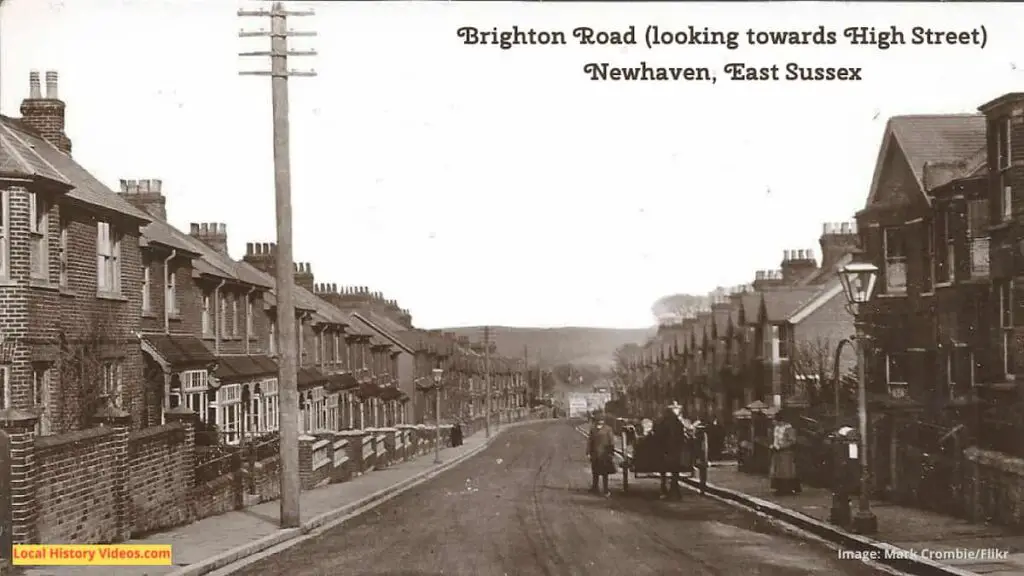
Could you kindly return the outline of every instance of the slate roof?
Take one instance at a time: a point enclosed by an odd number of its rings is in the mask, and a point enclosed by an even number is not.
[[[794,312],[809,302],[823,290],[819,285],[812,287],[790,287],[762,292],[768,323],[785,322]]]
[[[384,337],[385,343],[389,345],[396,345],[406,349],[407,352],[414,353],[415,349],[407,346],[404,342],[391,332],[367,317],[361,312],[352,312],[351,317],[356,319],[379,334]]]
[[[86,204],[136,218],[141,221],[150,221],[151,217],[125,200],[98,180],[69,156],[39,136],[17,119],[0,116],[0,174],[15,176],[43,178],[69,187],[68,197]]]
[[[917,181],[920,190],[924,193],[924,167],[926,163],[946,163],[975,158],[986,142],[986,121],[982,114],[947,114],[943,115],[917,115],[893,116],[887,123],[870,191],[868,205],[872,202],[880,182],[882,167],[886,159],[891,138],[901,149]]]
[[[797,285],[800,286],[814,286],[829,282],[830,280],[835,279],[837,270],[850,262],[853,257],[852,253],[847,253],[836,262],[835,266],[829,269],[821,268],[801,280]]]
[[[255,377],[271,375],[278,373],[278,365],[273,359],[266,355],[240,355],[223,355],[218,357],[218,365],[216,371],[217,377],[227,383],[247,381]]]

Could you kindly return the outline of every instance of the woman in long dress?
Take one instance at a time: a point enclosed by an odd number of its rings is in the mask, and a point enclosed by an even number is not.
[[[771,456],[769,477],[771,489],[778,495],[797,494],[801,492],[801,486],[797,471],[796,458],[797,433],[795,429],[787,420],[782,411],[775,415],[775,423],[771,448]]]

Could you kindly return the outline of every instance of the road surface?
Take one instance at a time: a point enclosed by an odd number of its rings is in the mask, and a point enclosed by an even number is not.
[[[507,430],[492,446],[459,466],[391,500],[367,514],[243,569],[238,575],[380,575],[403,576],[451,575],[464,576],[689,575],[768,575],[789,576],[816,574],[863,576],[880,573],[854,560],[838,560],[837,553],[820,545],[804,542],[780,531],[755,516],[686,491],[681,502],[658,501],[656,480],[631,481],[629,495],[621,494],[621,479],[613,478],[611,499],[589,494],[589,464],[585,457],[585,440],[567,421],[551,421]]]

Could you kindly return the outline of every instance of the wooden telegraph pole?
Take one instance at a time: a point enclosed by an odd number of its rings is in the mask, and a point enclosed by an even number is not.
[[[274,2],[270,10],[238,10],[238,17],[270,18],[271,30],[239,31],[239,38],[270,37],[271,51],[241,52],[239,56],[269,58],[271,67],[269,71],[241,71],[240,75],[271,76],[277,238],[276,271],[277,317],[279,358],[280,444],[281,467],[280,472],[281,495],[280,504],[280,523],[282,528],[294,528],[300,525],[300,487],[298,452],[298,411],[296,321],[294,307],[294,278],[292,244],[292,216],[290,166],[290,134],[288,92],[288,77],[293,76],[316,76],[315,71],[296,71],[288,69],[288,56],[315,56],[315,51],[288,51],[286,38],[300,36],[316,36],[315,32],[288,31],[287,16],[313,16],[312,10],[296,11],[285,10],[281,2]]]

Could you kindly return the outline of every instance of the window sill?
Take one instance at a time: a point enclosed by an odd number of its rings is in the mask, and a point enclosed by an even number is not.
[[[1006,219],[998,223],[989,226],[988,230],[991,232],[994,231],[999,231],[1004,230],[1009,228],[1013,222],[1011,217],[1010,219]]]
[[[144,311],[141,313],[141,317],[147,319],[156,319],[156,314],[150,311]]]
[[[77,294],[76,292],[65,287],[60,289],[60,296],[67,298],[77,298]]]
[[[176,311],[168,314],[168,319],[172,321],[181,321],[181,316],[180,312]]]
[[[0,277],[0,287],[18,287],[19,283],[7,277]]]
[[[97,299],[113,301],[124,302],[128,302],[128,298],[124,297],[122,294],[118,293],[98,291],[96,294]]]
[[[877,298],[888,298],[892,299],[899,298],[906,298],[908,295],[908,293],[904,291],[905,292],[891,293],[882,293],[877,295]]]
[[[940,282],[935,284],[935,289],[946,288],[952,287],[954,283],[951,281],[947,281],[949,282]]]
[[[29,284],[31,288],[55,292],[59,291],[59,287],[45,279],[39,278],[31,278]]]

